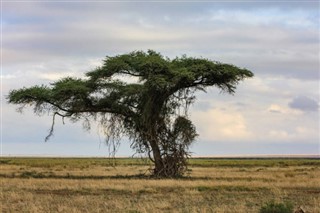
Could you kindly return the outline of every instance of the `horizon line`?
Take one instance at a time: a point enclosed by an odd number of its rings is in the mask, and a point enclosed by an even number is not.
[[[319,158],[320,160],[320,154],[246,154],[238,155],[234,154],[236,155],[196,155],[189,157],[192,158]],[[19,155],[15,154],[16,155],[4,154],[6,155],[1,155],[0,157],[12,157],[21,158],[25,157],[32,158],[107,158],[105,159],[112,158],[148,158],[145,156],[134,156],[130,155],[124,156],[126,155],[118,156],[112,156],[90,155],[53,155],[55,154],[49,155],[41,154],[37,155],[31,154],[33,155],[27,155],[23,154]]]

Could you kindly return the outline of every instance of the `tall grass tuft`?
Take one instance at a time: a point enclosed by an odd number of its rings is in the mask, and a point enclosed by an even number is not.
[[[273,201],[269,202],[268,202],[263,206],[261,207],[260,212],[261,213],[291,213],[295,210],[293,210],[293,206],[292,204],[288,202],[284,203],[277,203]]]

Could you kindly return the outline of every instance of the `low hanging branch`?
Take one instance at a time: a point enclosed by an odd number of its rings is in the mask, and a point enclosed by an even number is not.
[[[62,119],[62,123],[65,124],[64,119],[65,117],[69,117],[72,115],[70,114],[62,114],[58,112],[54,112],[54,114],[52,116],[52,122],[51,127],[49,131],[49,133],[45,138],[45,142],[47,142],[50,138],[51,137],[53,136],[55,123],[55,119],[56,115],[60,116]]]
[[[34,105],[34,112],[38,114],[45,112],[53,112],[52,126],[47,137],[46,141],[52,136],[56,117],[68,118],[72,121],[85,120],[84,128],[90,128],[89,119],[98,120],[105,131],[107,143],[114,142],[120,143],[120,137],[127,136],[132,142],[131,147],[140,153],[145,153],[155,165],[153,172],[156,177],[177,177],[183,175],[187,167],[187,159],[190,155],[189,147],[197,136],[195,128],[188,116],[189,106],[195,101],[195,91],[206,91],[207,87],[214,86],[224,92],[233,94],[239,81],[248,78],[253,77],[253,73],[246,69],[201,58],[195,58],[183,56],[171,60],[154,51],[150,50],[146,52],[138,51],[112,57],[107,57],[102,66],[86,74],[87,78],[83,79],[67,77],[53,83],[49,86],[37,86],[13,90],[9,93],[8,102],[19,105],[23,108],[30,105]],[[125,82],[123,76],[132,77],[138,79],[136,83]]]

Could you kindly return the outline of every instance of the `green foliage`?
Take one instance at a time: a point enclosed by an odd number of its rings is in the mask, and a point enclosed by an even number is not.
[[[212,190],[212,187],[204,186],[198,186],[196,189],[200,192],[204,192]]]
[[[147,153],[156,166],[155,172],[162,176],[173,176],[181,174],[185,169],[189,146],[195,139],[197,134],[194,126],[188,117],[188,109],[195,99],[194,92],[198,90],[205,91],[207,87],[214,86],[227,93],[234,94],[237,83],[246,78],[252,77],[253,73],[246,69],[239,68],[233,65],[216,62],[202,58],[195,58],[184,56],[173,59],[165,58],[160,53],[150,50],[146,52],[138,51],[106,58],[103,65],[92,71],[86,73],[87,78],[83,79],[67,77],[53,83],[49,86],[37,86],[13,90],[9,93],[8,102],[14,104],[19,104],[21,109],[28,105],[32,105],[35,113],[40,114],[50,111],[53,115],[53,123],[46,141],[53,133],[55,116],[67,117],[72,121],[83,120],[85,129],[90,129],[90,120],[99,121],[103,131],[106,135],[106,142],[114,147],[111,152],[115,151],[121,137],[126,136],[132,140],[132,147],[139,153]],[[133,79],[136,83],[129,83],[124,80],[128,78]]]
[[[22,178],[45,178],[46,176],[47,175],[41,172],[33,171],[24,171],[26,172],[22,172],[20,176]]]
[[[106,167],[115,165],[118,166],[146,166],[150,165],[151,161],[146,158],[79,158],[24,158],[2,157],[0,161],[0,165],[5,165],[7,164],[12,165],[34,167],[50,168],[57,167],[80,168],[84,167],[101,166]],[[188,164],[193,167],[206,167],[210,168],[214,167],[227,168],[240,168],[245,171],[244,168],[252,168],[256,167],[261,171],[261,167],[268,168],[270,167],[279,168],[278,162],[283,161],[283,159],[231,159],[209,158],[191,158],[188,160]],[[320,165],[320,161],[317,159],[309,159],[286,159],[290,167],[315,166],[316,170]],[[306,170],[300,168],[296,170],[301,172]]]
[[[189,164],[193,166],[200,167],[237,167],[250,168],[258,166],[261,167],[283,167],[282,164],[284,162],[289,166],[320,166],[320,161],[317,159],[302,158],[298,159],[294,159],[286,158],[288,159],[280,158],[193,158],[189,159]],[[259,168],[259,170],[264,170],[261,168]]]
[[[284,203],[277,203],[273,201],[267,203],[260,208],[260,213],[292,213],[294,211],[293,206],[292,204],[288,202]]]

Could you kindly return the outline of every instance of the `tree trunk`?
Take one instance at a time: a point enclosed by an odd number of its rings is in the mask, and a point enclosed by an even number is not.
[[[160,173],[162,173],[164,168],[163,169],[163,164],[161,156],[161,154],[159,146],[156,141],[157,140],[151,140],[150,143],[152,149],[153,155],[155,166],[154,171],[154,175],[159,176],[164,176]]]

